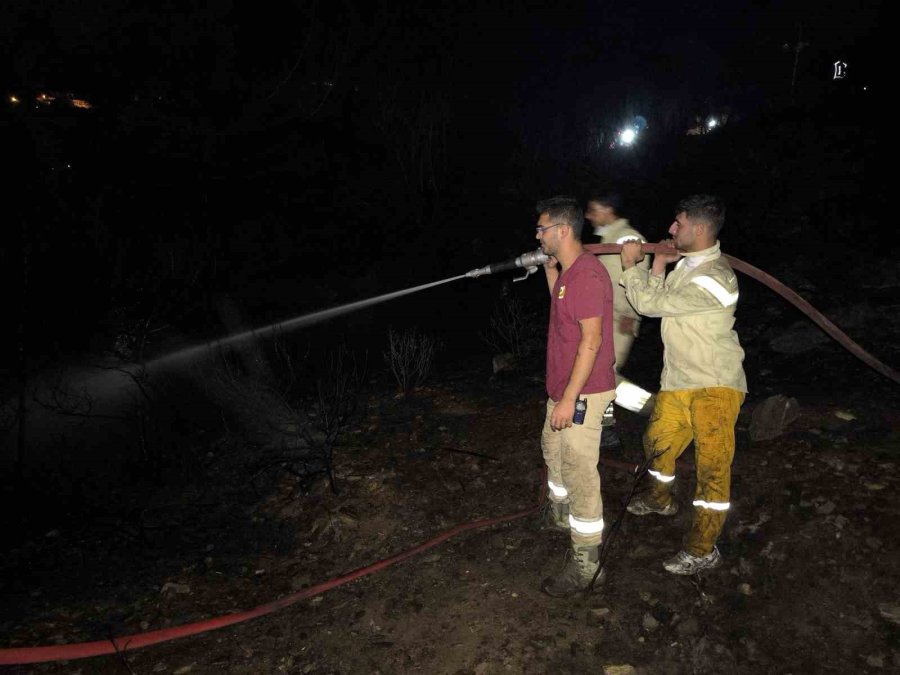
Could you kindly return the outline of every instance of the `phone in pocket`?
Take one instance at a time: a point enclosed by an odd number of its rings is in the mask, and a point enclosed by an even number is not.
[[[577,399],[575,406],[575,410],[573,418],[573,424],[583,424],[585,419],[587,408],[587,399]]]

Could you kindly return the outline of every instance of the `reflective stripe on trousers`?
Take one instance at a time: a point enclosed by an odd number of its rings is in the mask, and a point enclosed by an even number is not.
[[[663,483],[667,483],[671,482],[675,480],[675,475],[665,475],[658,471],[651,469],[647,472],[652,476],[658,481]]]
[[[724,524],[730,502],[730,474],[735,448],[734,428],[745,393],[726,387],[716,387],[691,390],[660,391],[644,438],[644,449],[648,456],[659,454],[652,463],[653,484],[647,501],[661,508],[671,503],[671,490],[675,473],[675,463],[693,439],[695,446],[695,460],[697,483],[693,504],[694,512],[693,522],[685,543],[685,550],[693,555],[706,555],[712,550]]]
[[[554,432],[550,427],[550,418],[557,403],[547,400],[545,420],[541,438],[542,450],[548,473],[549,496],[552,501],[569,503],[570,513],[570,530],[574,545],[589,546],[599,545],[602,539],[603,513],[599,473],[597,469],[602,417],[607,406],[614,396],[614,391],[584,395],[589,402],[584,423]]]
[[[564,486],[556,484],[552,481],[548,480],[548,488],[551,501],[560,502],[565,502],[568,497],[568,492]]]

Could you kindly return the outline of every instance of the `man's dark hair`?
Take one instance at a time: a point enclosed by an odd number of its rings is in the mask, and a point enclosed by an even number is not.
[[[570,226],[576,239],[580,241],[583,227],[584,220],[582,210],[580,204],[574,197],[562,196],[558,196],[539,201],[536,206],[536,210],[539,215],[547,213],[551,220],[565,223]]]
[[[587,201],[588,203],[595,202],[604,206],[610,207],[617,216],[621,215],[621,213],[624,203],[622,196],[616,192],[610,192],[606,193],[599,193],[590,195]]]
[[[683,212],[690,218],[708,223],[713,231],[713,235],[717,236],[724,224],[726,209],[723,201],[717,196],[705,194],[696,194],[683,199],[678,203],[676,214]]]

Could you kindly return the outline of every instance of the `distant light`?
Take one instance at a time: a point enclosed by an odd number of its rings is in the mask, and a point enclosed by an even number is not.
[[[72,106],[76,108],[85,109],[92,109],[92,104],[86,100],[82,99],[73,98],[71,101]]]
[[[14,95],[10,95],[9,98],[9,102],[13,104],[17,104],[20,103],[20,99],[16,96]]]
[[[708,128],[711,129],[715,128],[718,124],[718,120],[715,118],[710,118],[707,123]]]
[[[628,128],[623,130],[619,133],[619,140],[621,144],[627,146],[632,145],[635,141],[637,136],[637,132],[632,128]]]
[[[845,79],[846,77],[848,67],[847,63],[839,60],[833,63],[834,69],[833,80]]]
[[[866,86],[864,86],[862,87],[863,91],[868,91],[868,87]]]

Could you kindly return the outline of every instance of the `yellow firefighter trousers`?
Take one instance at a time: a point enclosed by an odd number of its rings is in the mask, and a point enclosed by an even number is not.
[[[729,387],[714,387],[690,390],[660,391],[644,439],[645,456],[657,455],[651,466],[652,490],[646,499],[649,504],[662,508],[672,501],[671,489],[674,481],[676,461],[693,439],[695,446],[696,486],[692,527],[685,541],[684,549],[692,555],[703,556],[711,552],[724,525],[730,503],[730,489],[731,467],[735,450],[734,428],[745,394]]]

